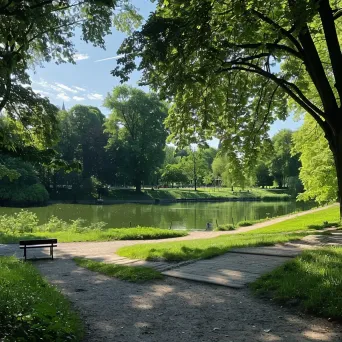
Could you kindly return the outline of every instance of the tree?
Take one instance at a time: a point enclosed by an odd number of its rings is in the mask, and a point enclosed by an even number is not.
[[[106,97],[104,105],[112,111],[105,125],[106,131],[109,135],[109,141],[108,146],[116,145],[118,149],[124,151],[125,158],[120,161],[122,166],[134,185],[137,192],[141,192],[141,185],[142,181],[146,181],[149,177],[162,163],[164,159],[164,150],[167,133],[164,125],[164,121],[167,115],[168,110],[165,104],[159,101],[157,95],[152,93],[147,94],[141,90],[126,86],[115,87],[113,92]]]
[[[298,159],[298,155],[291,155],[292,141],[292,131],[286,129],[282,129],[272,138],[273,146],[273,153],[270,159],[269,166],[271,175],[272,175],[277,183],[279,188],[281,188],[284,186],[288,186],[288,180],[292,177],[298,177],[300,165],[300,163]]]
[[[51,143],[51,139],[56,137],[57,118],[57,108],[51,104],[48,99],[34,93],[30,86],[31,82],[27,71],[31,67],[41,62],[54,60],[58,63],[70,62],[74,63],[76,51],[72,39],[76,28],[80,28],[81,39],[96,46],[104,47],[104,36],[109,34],[113,24],[120,29],[127,30],[140,22],[140,17],[128,0],[82,0],[78,1],[60,0],[34,0],[30,1],[18,0],[5,0],[0,2],[0,114],[4,111],[8,117],[21,123],[25,128],[47,139],[46,144]],[[18,147],[8,146],[7,141],[0,141],[0,148],[5,151]]]
[[[336,200],[337,196],[337,185],[336,172],[334,164],[334,159],[322,130],[312,118],[306,115],[304,119],[304,123],[300,129],[294,133],[293,138],[294,143],[293,148],[293,153],[299,154],[299,158],[302,164],[300,171],[299,176],[304,186],[305,192],[298,195],[298,199],[306,201],[307,200],[314,200],[321,204]]]
[[[154,89],[158,89],[162,97],[174,101],[167,121],[175,142],[182,145],[187,141],[202,141],[213,135],[219,138],[226,149],[234,151],[244,158],[244,165],[251,165],[252,156],[259,152],[262,141],[268,138],[269,125],[277,118],[284,119],[288,114],[288,109],[310,114],[323,131],[333,155],[338,183],[341,216],[342,212],[342,105],[342,61],[341,48],[342,0],[275,0],[271,2],[257,0],[227,1],[195,0],[190,2],[183,0],[174,1],[160,0],[156,10],[141,29],[126,39],[119,50],[124,56],[118,60],[119,65],[112,73],[126,81],[129,74],[138,65],[144,71],[142,82],[147,83]]]
[[[178,183],[183,184],[188,182],[188,178],[186,174],[184,173],[179,164],[167,164],[165,168],[163,173],[162,176],[163,181],[167,183],[171,183],[171,184],[173,188],[173,183]]]
[[[272,186],[273,184],[273,178],[270,174],[270,171],[266,164],[264,162],[260,162],[257,166],[255,171],[256,185],[263,188],[268,186]]]

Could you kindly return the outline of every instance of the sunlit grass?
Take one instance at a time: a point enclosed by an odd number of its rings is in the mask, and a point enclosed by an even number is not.
[[[168,242],[148,244],[142,244],[120,248],[116,253],[122,256],[137,259],[154,260],[167,260],[174,261],[196,259],[204,259],[214,257],[228,252],[231,248],[269,245],[286,242],[299,239],[311,233],[315,230],[322,228],[336,221],[337,224],[339,212],[338,205],[318,212],[310,213],[262,228],[241,234],[227,235],[223,235],[216,238],[191,240],[191,241]]]
[[[276,243],[282,243],[299,239],[306,235],[305,233],[292,233],[288,234],[268,234],[255,236],[251,235],[238,234],[234,235],[227,235],[209,239],[199,239],[188,241],[181,241],[146,244],[140,244],[121,248],[116,252],[121,256],[137,259],[178,261],[198,259],[205,259],[224,254],[233,248],[272,245]]]
[[[320,316],[329,317],[336,319],[342,319],[342,247],[333,247],[317,250],[305,251],[301,255],[286,263],[270,273],[263,276],[250,286],[257,294],[267,296],[280,303],[290,305],[297,305],[304,311],[316,314]]]
[[[74,258],[74,261],[80,266],[88,269],[92,271],[98,272],[104,274],[108,276],[117,278],[123,280],[133,282],[144,282],[163,278],[161,273],[151,268],[147,267],[131,266],[111,264],[96,261],[88,259],[80,258]]]

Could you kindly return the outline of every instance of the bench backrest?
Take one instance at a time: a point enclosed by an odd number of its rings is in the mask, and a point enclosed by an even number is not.
[[[19,242],[20,245],[36,245],[51,244],[55,244],[57,243],[57,239],[38,239],[36,240],[24,240]]]

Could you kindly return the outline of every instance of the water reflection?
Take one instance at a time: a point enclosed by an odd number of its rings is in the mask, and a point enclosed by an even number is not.
[[[232,223],[236,223],[243,220],[252,220],[259,219],[287,214],[295,211],[309,209],[310,205],[306,204],[286,201],[288,202],[221,202],[211,203],[207,202],[195,203],[178,203],[159,205],[135,204],[126,204],[106,205],[102,206],[92,205],[57,204],[46,207],[32,208],[27,209],[37,214],[41,223],[45,223],[53,215],[66,221],[81,218],[91,222],[105,221],[109,227],[147,226],[177,229],[188,229],[205,230],[208,222],[213,226],[217,224]],[[0,214],[12,214],[21,209],[15,208],[0,208]]]

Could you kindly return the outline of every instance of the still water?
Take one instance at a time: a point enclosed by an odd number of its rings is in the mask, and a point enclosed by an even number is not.
[[[309,209],[309,205],[288,201],[286,202],[213,202],[159,204],[161,205],[136,204],[94,205],[64,204],[56,204],[45,207],[30,208],[26,209],[36,213],[41,223],[45,223],[53,215],[66,221],[82,218],[90,222],[97,222],[102,221],[108,223],[107,227],[113,227],[146,226],[175,229],[205,230],[208,222],[213,226],[217,224],[234,223],[244,220],[252,220],[259,219],[287,214],[299,210]],[[2,207],[0,210],[0,215],[7,214],[13,214],[21,209]]]

